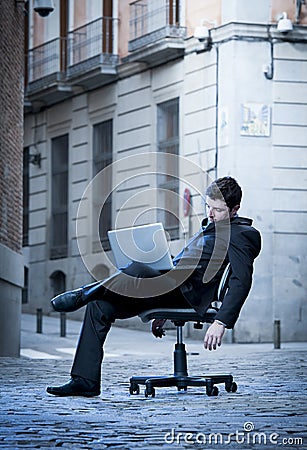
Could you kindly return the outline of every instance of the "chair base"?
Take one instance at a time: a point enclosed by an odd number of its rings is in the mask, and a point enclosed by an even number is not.
[[[177,341],[174,347],[173,357],[174,363],[174,375],[170,376],[134,376],[130,378],[130,386],[129,388],[130,394],[139,394],[140,390],[139,385],[145,385],[145,396],[155,397],[155,387],[169,387],[173,386],[177,387],[178,391],[182,390],[186,391],[188,386],[201,386],[206,388],[206,394],[209,396],[217,396],[219,391],[215,384],[224,383],[226,392],[236,392],[237,388],[237,384],[233,380],[233,376],[230,374],[193,376],[188,376],[187,363],[187,354],[185,349],[185,345],[182,341],[182,324],[175,322],[177,329]]]
[[[213,323],[215,319],[218,309],[213,306],[207,310],[205,315],[201,316],[192,308],[167,308],[153,309],[144,311],[139,315],[143,322],[148,322],[154,319],[164,319],[172,321],[176,327],[177,331],[177,341],[175,345],[173,356],[174,365],[173,370],[174,376],[133,376],[130,380],[130,394],[139,394],[141,385],[145,385],[145,396],[155,397],[155,387],[169,387],[173,386],[177,387],[178,391],[186,391],[188,386],[201,386],[206,388],[206,392],[208,396],[217,396],[219,391],[216,384],[224,383],[226,392],[236,392],[237,388],[237,384],[233,381],[233,376],[229,374],[195,376],[189,377],[187,367],[187,355],[183,341],[183,327],[185,323],[191,321],[196,323],[196,328],[202,328],[202,323]],[[228,264],[225,269],[219,285],[216,301],[221,302],[228,288],[228,280],[230,276],[230,264]]]
[[[215,384],[224,383],[226,392],[237,392],[237,385],[233,380],[233,376],[229,374],[227,375],[220,375],[188,376],[184,375],[162,376],[153,377],[155,376],[134,376],[130,378],[130,386],[129,388],[130,394],[139,394],[140,390],[139,385],[145,385],[145,397],[155,397],[155,387],[169,387],[173,386],[177,387],[178,391],[187,391],[187,386],[201,386],[206,388],[206,394],[209,396],[217,396],[219,391]]]

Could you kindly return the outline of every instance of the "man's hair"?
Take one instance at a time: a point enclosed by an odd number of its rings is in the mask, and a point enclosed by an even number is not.
[[[209,186],[206,191],[206,195],[210,197],[213,201],[219,199],[225,201],[226,205],[231,209],[235,206],[240,204],[242,196],[242,192],[241,188],[235,179],[229,176],[223,177],[218,179],[213,182]]]

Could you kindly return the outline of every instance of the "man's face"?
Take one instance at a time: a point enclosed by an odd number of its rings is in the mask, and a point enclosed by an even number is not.
[[[230,210],[224,201],[219,199],[214,200],[212,199],[208,196],[206,196],[206,206],[207,216],[210,222],[216,222],[230,218],[234,217],[237,212],[239,208],[239,205],[235,206],[232,210]]]

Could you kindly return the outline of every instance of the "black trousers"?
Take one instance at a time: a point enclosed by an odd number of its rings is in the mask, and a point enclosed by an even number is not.
[[[113,322],[117,319],[124,319],[133,317],[148,309],[164,307],[171,308],[188,308],[190,306],[183,296],[179,288],[171,289],[171,283],[169,290],[161,295],[150,297],[133,297],[120,294],[122,292],[133,293],[134,287],[139,294],[141,289],[140,284],[142,278],[153,277],[160,275],[160,273],[138,263],[134,263],[132,267],[111,277],[111,281],[97,283],[84,287],[84,291],[89,297],[77,347],[73,364],[71,371],[71,376],[78,376],[92,380],[100,383],[101,375],[101,365],[103,358],[103,347],[105,340]],[[130,277],[124,277],[128,273]]]

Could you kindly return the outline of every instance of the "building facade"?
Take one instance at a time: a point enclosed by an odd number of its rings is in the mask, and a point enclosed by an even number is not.
[[[255,5],[242,0],[199,1],[189,0],[84,1],[56,0],[54,12],[45,20],[35,15],[29,14],[24,144],[32,162],[24,172],[29,193],[24,215],[24,250],[27,279],[23,310],[31,313],[41,307],[46,314],[50,312],[49,299],[55,294],[112,274],[115,270],[108,246],[107,229],[162,220],[170,236],[172,253],[176,252],[198,228],[204,213],[202,195],[207,184],[218,176],[231,175],[238,179],[244,192],[241,215],[252,217],[263,238],[263,250],[256,262],[253,287],[232,337],[237,342],[262,342],[272,340],[274,320],[281,320],[282,340],[289,341],[306,339],[306,189],[307,150],[306,145],[307,103],[307,6],[299,2],[261,0]],[[286,33],[278,31],[277,24],[284,11],[294,28]],[[183,199],[184,191],[191,195],[191,210],[186,212]],[[193,32],[199,25],[203,34],[196,38]],[[71,316],[79,319],[84,312],[80,311]]]

